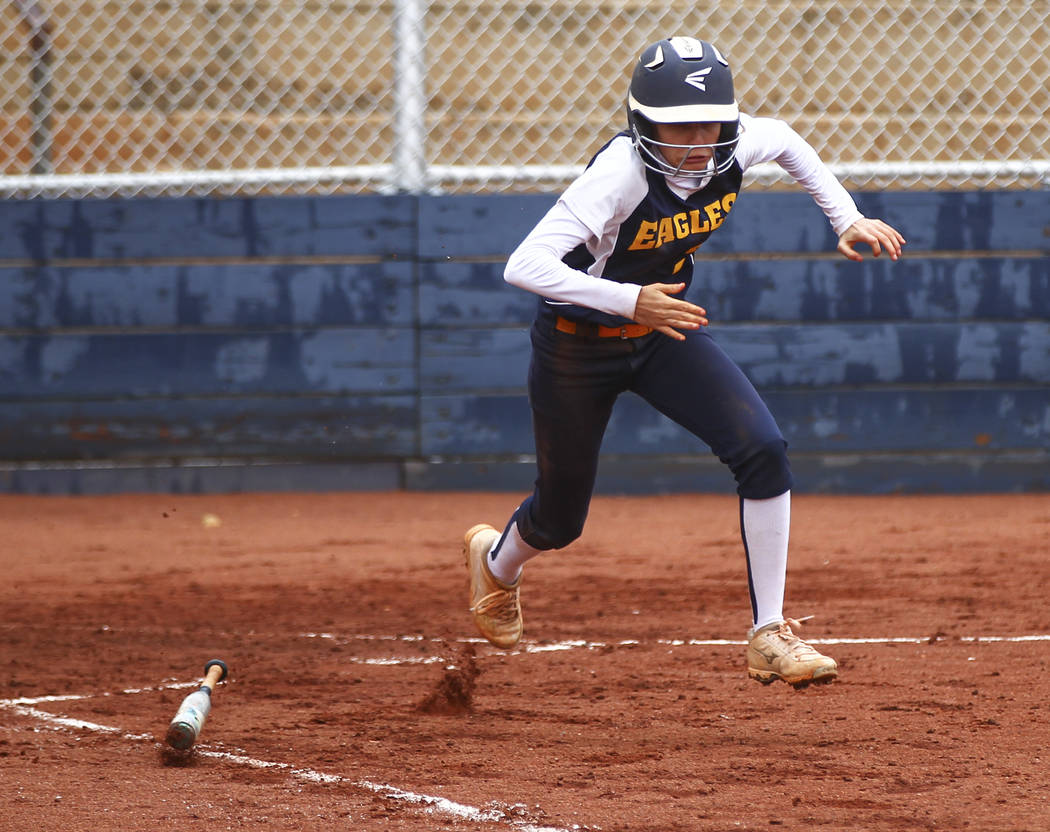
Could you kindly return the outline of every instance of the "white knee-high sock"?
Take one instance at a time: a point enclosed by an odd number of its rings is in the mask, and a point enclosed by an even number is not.
[[[747,560],[748,574],[754,629],[783,620],[783,604],[785,587],[790,519],[790,490],[776,497],[760,500],[741,498],[741,529]]]
[[[493,546],[488,555],[488,564],[492,575],[504,583],[511,584],[518,579],[524,563],[544,551],[529,546],[521,537],[513,518],[503,535]]]

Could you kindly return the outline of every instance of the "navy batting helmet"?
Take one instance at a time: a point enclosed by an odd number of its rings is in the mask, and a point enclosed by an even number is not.
[[[740,130],[739,115],[729,63],[713,44],[692,37],[672,37],[650,45],[641,54],[633,72],[627,98],[628,123],[636,147],[646,167],[660,173],[691,178],[700,178],[727,170],[734,160]],[[660,152],[661,147],[688,147],[661,144],[654,138],[653,123],[720,122],[722,126],[717,144],[702,146],[712,148],[715,170],[695,171],[671,167]]]

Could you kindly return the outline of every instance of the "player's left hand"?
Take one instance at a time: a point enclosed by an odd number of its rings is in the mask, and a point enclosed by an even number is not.
[[[854,248],[859,242],[871,246],[873,256],[878,257],[884,249],[895,262],[900,257],[902,248],[906,241],[896,229],[879,219],[860,218],[839,236],[837,250],[850,260],[862,261],[864,256]]]

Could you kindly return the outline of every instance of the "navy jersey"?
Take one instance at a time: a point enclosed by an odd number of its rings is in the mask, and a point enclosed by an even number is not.
[[[572,268],[622,283],[646,284],[685,282],[687,292],[692,278],[693,254],[725,220],[735,203],[743,177],[742,167],[735,161],[726,172],[711,177],[703,187],[683,197],[670,188],[665,175],[644,168],[645,187],[635,208],[620,225],[611,251],[605,256],[598,272],[594,270],[596,256],[582,243],[563,257],[563,262]],[[620,326],[630,319],[580,306],[540,299],[540,315],[558,315],[575,320],[584,320],[608,326]],[[609,147],[610,141],[595,155],[590,164]],[[621,132],[613,141],[629,135]]]

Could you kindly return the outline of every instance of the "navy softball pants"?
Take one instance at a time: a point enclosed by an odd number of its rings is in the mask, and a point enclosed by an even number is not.
[[[616,398],[630,390],[703,441],[731,469],[741,498],[763,499],[778,496],[793,486],[786,451],[786,443],[769,410],[745,375],[705,330],[687,333],[683,342],[658,333],[631,339],[585,337],[556,331],[552,320],[541,316],[531,329],[532,353],[528,381],[538,468],[534,491],[520,506],[514,517],[523,540],[537,549],[554,549],[566,546],[582,534],[596,477],[600,447]]]

